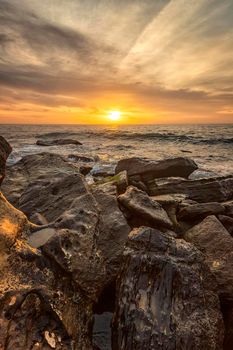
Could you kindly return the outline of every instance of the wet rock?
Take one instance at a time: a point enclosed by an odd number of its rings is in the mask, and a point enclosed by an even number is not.
[[[154,226],[170,228],[172,227],[172,223],[168,216],[166,212],[159,203],[152,199],[144,192],[132,186],[130,186],[124,194],[118,196],[118,200],[122,206],[128,209],[134,216],[139,217],[143,220],[147,220]]]
[[[229,233],[221,223],[215,216],[208,216],[200,223],[189,230],[185,233],[184,238],[188,241],[192,243],[199,249],[202,251],[205,257],[205,260],[213,274],[215,275],[218,285],[218,290],[221,300],[227,300],[233,302],[233,239]]]
[[[131,350],[138,349],[172,349],[189,349],[212,350],[222,349],[224,329],[220,311],[218,297],[214,289],[215,284],[207,266],[204,262],[202,254],[193,246],[183,240],[177,240],[155,229],[143,227],[132,231],[124,254],[124,259],[117,283],[117,303],[113,326],[114,333],[113,349]]]
[[[71,139],[58,139],[48,140],[42,139],[44,140],[37,140],[36,144],[40,146],[46,146],[69,145],[82,145],[82,143],[77,140]]]
[[[221,202],[229,200],[233,197],[233,176],[225,176],[225,177],[202,179],[200,180],[187,180],[179,178],[167,178],[155,180],[147,183],[147,188],[149,195],[154,196],[168,194],[181,194],[179,193],[185,194],[188,198],[201,203],[214,202]]]
[[[180,220],[193,221],[205,218],[207,216],[211,215],[215,215],[224,213],[225,209],[223,205],[219,203],[215,202],[211,202],[209,203],[200,203],[188,205],[184,206],[178,213],[178,217]]]
[[[123,159],[119,161],[116,167],[116,174],[126,169],[129,177],[139,176],[142,182],[147,181],[151,179],[164,177],[177,176],[187,178],[193,171],[197,169],[197,166],[195,162],[189,158],[185,157],[181,157],[168,159],[159,161],[150,161],[145,159],[133,157],[134,158]]]
[[[4,178],[5,174],[5,169],[6,161],[8,157],[12,150],[12,149],[10,145],[5,139],[5,138],[0,135],[0,186]]]
[[[219,220],[231,235],[233,236],[233,218],[225,215],[218,215],[218,218]]]
[[[39,154],[35,154],[23,157],[20,161],[13,165],[7,168],[7,177],[6,177],[2,187],[2,191],[6,196],[7,198],[14,206],[19,207],[19,202],[20,198],[24,191],[32,186],[33,183],[41,181],[41,188],[45,185],[47,181],[51,182],[70,174],[74,174],[78,173],[78,169],[74,165],[67,162],[59,155],[45,152]]]

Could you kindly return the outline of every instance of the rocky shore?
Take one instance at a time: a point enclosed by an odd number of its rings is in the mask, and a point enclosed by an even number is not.
[[[190,176],[198,167],[192,159],[185,157],[153,161],[147,159],[131,158],[120,160],[115,169],[97,167],[98,157],[84,157],[76,153],[66,158],[47,152],[26,156],[14,165],[6,167],[6,161],[11,151],[11,145],[0,136],[0,274],[0,350],[34,350],[38,349],[79,350],[232,350],[233,339],[233,176],[190,180]],[[62,147],[69,141],[55,142]],[[75,146],[79,141],[70,140]]]

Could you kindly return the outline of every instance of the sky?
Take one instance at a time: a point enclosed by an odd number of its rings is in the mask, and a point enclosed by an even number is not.
[[[227,0],[45,0],[0,0],[0,123],[63,124],[69,123],[92,124],[107,123],[113,110],[121,113],[120,123],[147,124],[161,123],[233,123],[233,0]]]

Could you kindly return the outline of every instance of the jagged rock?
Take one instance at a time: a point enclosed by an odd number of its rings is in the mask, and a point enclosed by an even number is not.
[[[92,175],[96,177],[105,177],[114,176],[115,172],[115,165],[111,164],[95,164],[91,171],[91,175]]]
[[[170,228],[172,227],[172,223],[168,216],[166,212],[159,203],[152,199],[144,192],[132,186],[130,186],[124,194],[118,196],[118,200],[122,206],[128,209],[134,216],[139,217],[143,220],[148,220],[152,225],[156,226]]]
[[[209,202],[221,202],[229,200],[233,197],[233,176],[224,176],[226,177],[210,178],[198,180],[187,180],[179,178],[167,178],[155,180],[151,181],[147,183],[147,190],[150,196],[154,196],[168,194],[176,194],[184,193],[188,198],[198,202],[204,203]]]
[[[199,249],[203,252],[205,259],[211,270],[215,276],[218,284],[218,291],[220,296],[222,300],[229,300],[233,302],[233,239],[229,233],[221,223],[215,216],[208,216],[200,223],[196,225],[189,230],[185,233],[184,237],[187,241],[191,242]]]
[[[87,188],[86,184],[82,175],[77,173],[77,174],[68,175],[57,179],[50,178],[44,182],[38,181],[34,183],[29,185],[25,190],[21,196],[19,200],[18,207],[32,220],[35,213],[39,213],[49,222],[56,220],[65,210],[69,208],[72,203],[74,199],[83,194],[87,193]]]
[[[145,227],[141,227],[132,231],[127,244],[121,269],[117,282],[117,293],[116,310],[113,325],[114,336],[113,349],[129,350],[142,349],[149,349],[153,350],[162,349],[170,350],[178,349],[221,350],[222,348],[224,330],[219,305],[218,297],[214,289],[215,284],[207,266],[204,262],[202,254],[193,246],[183,240],[177,240],[157,230]]]
[[[82,143],[76,140],[70,139],[55,139],[51,140],[37,140],[36,144],[40,146],[46,146],[69,145],[82,145]]]
[[[109,177],[107,177],[99,181],[97,181],[93,188],[99,188],[106,192],[114,194],[121,194],[125,192],[127,188],[128,184],[128,179],[126,170],[116,175]]]
[[[193,171],[197,169],[196,163],[191,159],[186,157],[182,157],[174,158],[158,161],[150,161],[145,159],[133,157],[134,158],[129,158],[120,160],[117,165],[115,170],[116,174],[122,171],[126,170],[130,178],[137,180],[136,177],[139,176],[138,180],[143,182],[151,179],[164,177],[177,176],[187,178]]]
[[[232,216],[233,218],[233,201],[228,201],[224,203],[223,204],[225,208],[225,214],[229,216]]]
[[[69,350],[74,349],[91,350],[91,338],[89,332],[92,320],[92,311],[93,303],[81,293],[68,273],[60,269],[39,250],[30,246],[27,242],[27,237],[37,228],[29,222],[24,214],[16,209],[0,194],[0,260],[1,264],[0,279],[0,348],[16,350],[47,349]]]
[[[215,202],[211,202],[209,203],[200,203],[188,205],[182,208],[178,213],[178,218],[181,220],[186,220],[191,221],[199,219],[201,220],[207,216],[211,215],[215,215],[224,213],[225,209],[223,205],[219,203]]]
[[[225,215],[218,215],[218,218],[219,220],[231,235],[233,236],[233,218]]]
[[[0,135],[0,186],[4,178],[5,174],[5,167],[6,161],[8,157],[12,150],[11,146],[10,145],[5,139],[5,138]]]
[[[13,165],[7,168],[7,176],[2,186],[2,191],[10,202],[15,206],[19,208],[19,201],[21,196],[25,190],[31,187],[33,183],[41,181],[41,187],[48,182],[54,181],[70,174],[74,174],[78,173],[78,169],[74,165],[67,162],[59,155],[45,152],[42,153],[30,155],[23,157],[20,161]]]

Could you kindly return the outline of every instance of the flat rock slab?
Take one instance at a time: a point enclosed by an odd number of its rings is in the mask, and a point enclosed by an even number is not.
[[[160,204],[154,200],[149,197],[148,194],[132,186],[129,186],[124,194],[118,196],[118,200],[122,206],[126,208],[135,216],[139,216],[143,219],[150,221],[154,226],[162,227],[171,228],[173,225],[166,212]]]
[[[37,140],[36,144],[40,146],[49,146],[66,145],[82,145],[82,143],[77,140],[71,139],[55,139],[51,140]]]
[[[225,211],[225,209],[223,205],[217,202],[212,202],[208,203],[200,203],[189,205],[184,206],[179,212],[178,215],[178,219],[183,220],[193,221],[194,220],[205,218],[206,216],[213,215],[223,214]]]
[[[142,181],[151,179],[164,177],[177,176],[187,178],[192,172],[198,168],[195,162],[191,159],[186,157],[182,157],[174,158],[158,161],[150,161],[145,159],[133,157],[134,158],[123,159],[119,161],[116,167],[116,174],[126,169],[128,176],[140,176]]]
[[[147,183],[147,189],[150,196],[154,196],[168,194],[185,194],[188,198],[201,203],[214,202],[220,202],[227,201],[233,198],[233,176],[227,176],[223,177],[195,180],[187,180],[180,178],[167,178],[151,181]]]
[[[222,350],[224,328],[221,316],[218,297],[214,290],[214,282],[208,268],[204,262],[202,254],[192,245],[181,239],[177,240],[154,229],[142,227],[132,231],[125,250],[123,264],[117,282],[117,291],[116,310],[113,323],[114,335],[113,349],[130,350],[140,349],[167,350],[183,349],[208,350]]]
[[[218,291],[220,296],[222,300],[227,300],[233,302],[233,239],[229,233],[221,223],[215,216],[209,216],[200,223],[189,230],[185,233],[184,238],[188,241],[192,243],[199,249],[202,251],[205,257],[205,260],[211,270],[215,276],[218,284]]]
[[[42,229],[32,233],[29,237],[28,239],[28,243],[31,247],[36,248],[38,248],[44,245],[56,232],[56,230],[52,228],[45,228],[43,229]]]

